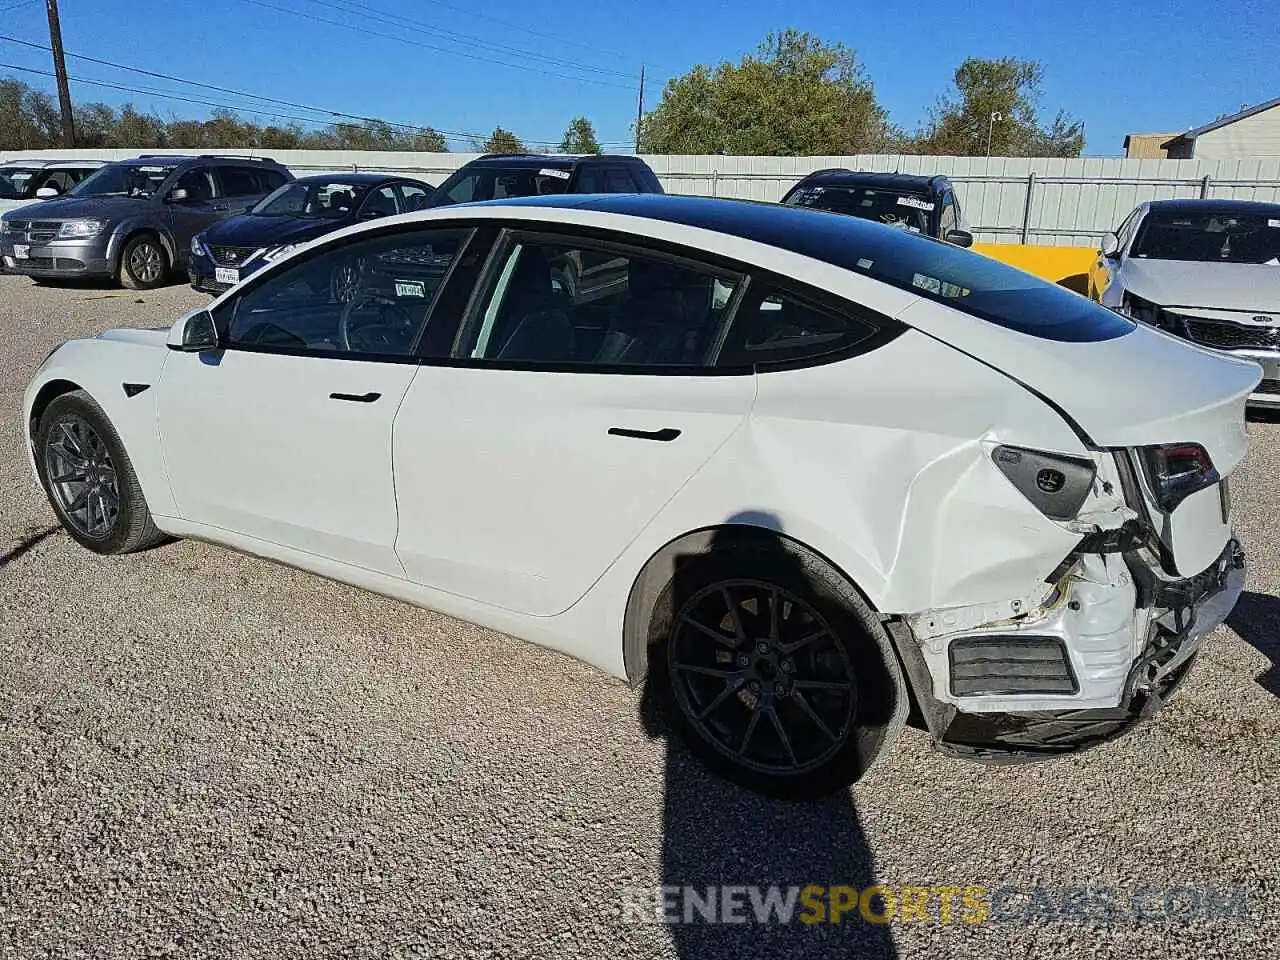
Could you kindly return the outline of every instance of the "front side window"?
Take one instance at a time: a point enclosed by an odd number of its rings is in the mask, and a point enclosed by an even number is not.
[[[941,237],[945,238],[949,232],[957,227],[957,213],[951,193],[946,193],[943,198],[943,205],[940,217],[939,228]]]
[[[257,179],[260,186],[256,192],[263,193],[269,193],[277,189],[282,185],[287,182],[287,178],[281,171],[272,169],[261,169],[256,172]]]
[[[294,353],[313,353],[345,357],[405,357],[411,354],[451,266],[471,235],[467,229],[431,229],[386,234],[327,249],[284,265],[221,306],[216,319],[229,347]]]
[[[1280,265],[1280,208],[1271,213],[1245,214],[1234,213],[1168,214],[1152,210],[1144,220],[1136,236],[1131,253],[1133,257],[1183,261]]]
[[[432,202],[436,206],[511,198],[565,193],[571,175],[569,171],[553,167],[526,167],[504,168],[485,165],[481,168],[462,169],[449,178],[438,190]]]
[[[470,335],[464,338],[464,356],[476,360],[593,366],[658,366],[695,368],[707,364],[742,278],[709,267],[638,252],[630,248],[517,235],[512,238],[473,319]]]
[[[193,203],[206,202],[213,199],[217,194],[211,171],[200,169],[186,171],[175,184],[174,190],[186,190],[186,195],[182,203]]]
[[[419,210],[423,208],[431,194],[430,191],[414,184],[406,183],[398,185],[403,199],[403,209],[407,212]]]
[[[398,207],[398,201],[394,186],[388,185],[373,190],[364,202],[360,212],[362,217],[371,218],[393,215],[399,212]]]
[[[610,167],[607,172],[608,184],[608,192],[617,193],[625,193],[638,192],[635,184],[627,170],[620,167]]]
[[[124,197],[145,199],[152,197],[173,172],[176,165],[124,163],[114,163],[105,165],[81,182],[71,193],[79,197]]]
[[[336,180],[332,181],[295,181],[287,183],[260,201],[250,212],[256,216],[277,217],[291,217],[311,219],[338,219],[348,216],[360,204],[369,188],[367,184]]]
[[[840,213],[878,222],[914,233],[929,234],[931,219],[937,203],[924,194],[865,187],[829,185],[800,186],[784,199],[785,204]]]

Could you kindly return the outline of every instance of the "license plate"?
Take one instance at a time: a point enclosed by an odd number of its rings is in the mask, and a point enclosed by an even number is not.
[[[239,280],[239,273],[238,269],[217,267],[215,270],[215,279],[217,283],[222,284],[235,285]]]
[[[15,244],[13,248],[13,257],[16,259],[29,259],[30,255],[30,245],[19,245]]]

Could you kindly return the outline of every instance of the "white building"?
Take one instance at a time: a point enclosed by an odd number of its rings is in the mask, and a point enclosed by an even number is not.
[[[1205,159],[1209,160],[1280,157],[1280,96],[1172,137],[1162,145],[1170,159]]]

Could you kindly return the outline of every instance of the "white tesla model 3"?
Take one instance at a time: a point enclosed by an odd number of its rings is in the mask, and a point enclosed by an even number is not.
[[[696,751],[729,776],[756,789],[794,796],[820,794],[856,779],[898,730],[912,703],[942,748],[976,758],[1019,759],[1055,755],[1114,735],[1154,712],[1186,675],[1207,633],[1225,618],[1244,585],[1244,557],[1233,535],[1227,479],[1245,454],[1244,403],[1261,376],[1258,366],[1207,352],[978,254],[850,217],[781,206],[673,196],[575,196],[447,208],[349,228],[298,250],[164,331],[119,330],[62,345],[40,366],[24,398],[33,467],[69,535],[98,553],[127,553],[176,536],[216,541],[485,625],[574,655],[634,684],[647,677]]]

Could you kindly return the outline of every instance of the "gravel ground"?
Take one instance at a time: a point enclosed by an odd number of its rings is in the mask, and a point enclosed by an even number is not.
[[[922,733],[909,729],[852,795],[805,807],[763,800],[708,777],[665,737],[640,695],[578,663],[470,625],[206,544],[181,542],[126,559],[97,558],[54,529],[53,514],[27,473],[19,420],[21,392],[38,361],[59,341],[120,325],[157,325],[203,299],[182,286],[144,294],[94,288],[38,288],[23,278],[0,278],[0,957],[422,957],[1071,956],[1272,957],[1280,930],[1280,811],[1280,540],[1273,507],[1280,492],[1280,425],[1252,422],[1253,452],[1232,487],[1251,563],[1250,591],[1177,698],[1154,724],[1087,754],[1029,767],[989,768],[937,756]],[[988,923],[945,922],[934,894],[928,920],[873,927],[850,914],[841,925],[659,925],[626,917],[624,892],[664,884],[837,884],[863,888],[876,881],[895,891],[910,884],[1020,889]],[[1099,892],[1123,899],[1145,887],[1146,922],[1099,915]],[[1234,900],[1239,912],[1215,921],[1186,913],[1206,887]],[[1082,886],[1093,891],[1093,920],[1053,915]]]

